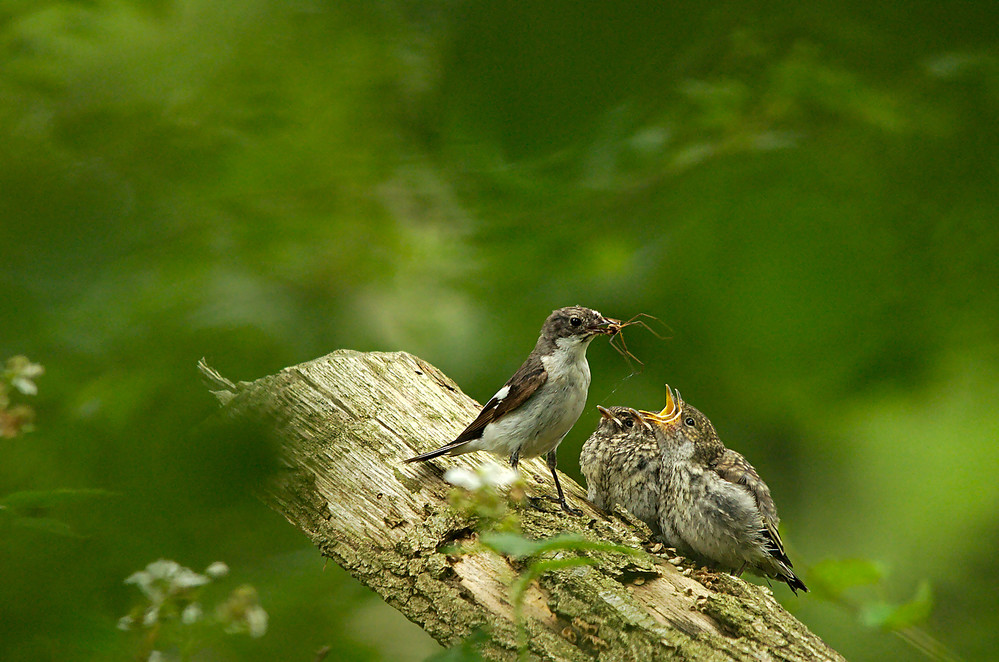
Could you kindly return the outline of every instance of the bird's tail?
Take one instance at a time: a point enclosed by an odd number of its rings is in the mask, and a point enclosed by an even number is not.
[[[434,450],[406,459],[404,463],[411,463],[424,461],[436,458],[442,455],[450,453],[455,454],[452,452],[468,443],[468,439],[461,441],[456,441]]]
[[[802,580],[797,577],[792,569],[792,565],[784,550],[775,526],[767,529],[769,533],[766,541],[772,564],[769,569],[775,574],[769,576],[787,584],[796,595],[799,589],[808,593],[808,589]]]
[[[804,592],[808,592],[808,589],[802,580],[796,576],[792,570],[785,564],[780,564],[783,566],[778,573],[776,579],[787,584],[796,595],[799,589]]]

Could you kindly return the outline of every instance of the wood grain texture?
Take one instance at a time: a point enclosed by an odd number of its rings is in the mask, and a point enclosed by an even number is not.
[[[448,647],[480,627],[491,635],[482,652],[488,659],[515,660],[519,638],[507,589],[524,565],[478,546],[472,523],[446,505],[450,486],[441,479],[446,468],[496,461],[483,452],[408,465],[402,460],[452,441],[477,414],[480,406],[435,367],[408,353],[365,353],[343,350],[251,382],[232,383],[201,362],[202,374],[223,407],[222,418],[235,424],[265,425],[281,446],[282,468],[260,492],[263,499],[309,537],[323,554],[336,562]],[[546,573],[527,590],[523,611],[530,657],[543,660],[838,660],[842,658],[773,600],[770,590],[724,574],[705,573],[671,564],[665,551],[636,557],[594,552],[598,564]],[[591,507],[581,487],[563,474],[562,481],[571,504],[584,509],[582,518],[564,514],[554,502],[545,512],[525,507],[519,514],[524,534],[535,539],[568,532],[639,548],[647,539],[649,530],[633,518],[610,516]],[[544,460],[522,461],[521,468],[532,494],[552,494],[553,488]],[[439,551],[455,541],[477,550],[457,557]]]

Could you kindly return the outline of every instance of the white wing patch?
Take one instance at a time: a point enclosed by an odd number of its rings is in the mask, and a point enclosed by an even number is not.
[[[504,400],[509,394],[510,390],[509,386],[504,386],[492,397],[497,401],[497,405]]]

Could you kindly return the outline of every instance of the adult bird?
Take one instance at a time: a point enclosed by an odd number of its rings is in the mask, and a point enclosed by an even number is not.
[[[534,349],[516,372],[485,405],[477,416],[454,441],[438,449],[407,459],[406,463],[430,460],[445,454],[456,455],[483,450],[508,458],[512,467],[516,469],[520,460],[545,455],[557,490],[559,504],[567,513],[582,514],[567,504],[556,471],[556,448],[577,420],[584,408],[591,377],[585,353],[589,345],[598,335],[614,335],[620,328],[620,320],[605,317],[595,310],[578,305],[554,310],[545,321]]]

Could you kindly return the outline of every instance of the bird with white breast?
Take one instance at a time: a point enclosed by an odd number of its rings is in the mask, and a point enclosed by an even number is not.
[[[545,456],[555,484],[561,509],[573,514],[582,514],[567,504],[556,471],[556,449],[583,412],[591,377],[585,350],[598,335],[612,336],[620,330],[621,322],[586,307],[572,306],[553,311],[546,320],[534,349],[516,372],[485,405],[477,416],[454,441],[440,448],[406,459],[407,463],[425,461],[447,454],[455,455],[484,450],[508,459],[512,467],[516,468],[520,459]]]

